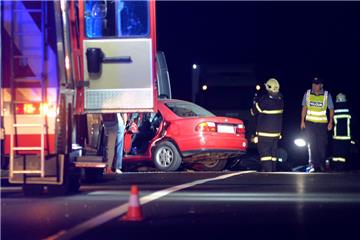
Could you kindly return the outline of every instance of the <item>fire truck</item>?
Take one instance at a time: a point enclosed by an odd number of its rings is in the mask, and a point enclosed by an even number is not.
[[[1,102],[1,136],[2,146],[1,153],[3,162],[8,156],[9,182],[23,185],[24,194],[39,194],[45,190],[63,194],[75,192],[80,188],[80,174],[85,170],[85,175],[89,177],[102,173],[107,164],[103,156],[102,116],[122,112],[155,112],[157,108],[156,104],[157,96],[169,94],[167,71],[164,55],[156,51],[155,1],[93,0],[60,1],[1,1],[1,57],[2,61]]]

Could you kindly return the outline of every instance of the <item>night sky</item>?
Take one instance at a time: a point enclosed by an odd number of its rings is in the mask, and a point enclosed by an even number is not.
[[[335,95],[339,89],[353,96],[354,83],[360,78],[359,66],[360,60],[360,3],[352,2],[343,3],[329,2],[302,2],[298,3],[290,2],[274,2],[270,3],[250,2],[168,2],[159,1],[157,5],[157,15],[158,49],[165,51],[172,79],[174,96],[180,98],[190,98],[190,93],[186,87],[181,87],[184,82],[190,84],[191,70],[192,63],[248,63],[256,65],[258,81],[264,81],[271,76],[276,76],[281,83],[284,96],[292,88],[301,95],[310,85],[311,79],[314,75],[321,76],[325,79],[327,88]]]
[[[285,100],[285,131],[290,132],[299,128],[300,120],[301,101],[305,91],[311,87],[311,79],[315,76],[323,77],[325,84],[325,89],[329,90],[334,100],[337,93],[344,92],[353,107],[354,114],[359,116],[359,107],[354,107],[357,101],[360,76],[360,2],[220,2],[158,1],[157,6],[157,25],[158,49],[164,51],[166,55],[170,74],[173,94],[174,98],[191,100],[191,68],[193,63],[204,64],[254,64],[256,71],[256,77],[258,82],[262,83],[270,77],[274,77],[279,80]]]
[[[256,78],[259,83],[263,83],[270,77],[275,77],[280,81],[281,89],[285,99],[284,128],[284,134],[290,138],[299,130],[300,120],[301,102],[304,92],[311,87],[311,79],[315,76],[323,77],[325,84],[325,89],[329,90],[334,100],[337,93],[344,92],[347,96],[353,111],[353,135],[358,135],[358,124],[359,108],[354,103],[359,102],[360,58],[360,2],[199,2],[170,2],[158,1],[157,6],[157,25],[158,49],[165,52],[168,64],[174,98],[191,100],[191,68],[193,63],[204,64],[254,64],[256,71]],[[235,100],[237,96],[229,96]]]

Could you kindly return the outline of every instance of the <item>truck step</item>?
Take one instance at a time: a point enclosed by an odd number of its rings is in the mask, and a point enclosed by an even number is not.
[[[101,156],[91,156],[93,155],[87,156],[88,155],[84,156],[77,157],[77,162],[103,162],[103,157]]]
[[[75,167],[80,168],[103,168],[107,167],[107,163],[101,162],[75,162]]]

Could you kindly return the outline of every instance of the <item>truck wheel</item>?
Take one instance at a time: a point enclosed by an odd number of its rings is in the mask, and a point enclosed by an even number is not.
[[[101,181],[103,178],[104,173],[104,169],[102,168],[85,168],[84,175],[84,181],[88,183],[95,183]]]
[[[201,162],[203,170],[204,171],[220,171],[224,169],[227,163],[227,160],[225,159],[220,160],[216,159],[218,160],[211,160],[203,161]]]
[[[168,141],[163,141],[158,144],[155,148],[152,155],[154,163],[157,169],[168,172],[171,171],[177,171],[180,166],[182,162],[182,158],[177,148],[172,142]]]
[[[44,186],[39,184],[24,184],[22,187],[23,192],[25,196],[39,196],[43,194],[44,190]]]
[[[59,185],[48,185],[48,193],[51,195],[65,195],[74,194],[78,192],[80,188],[81,184],[81,175],[79,169],[74,169],[73,171],[72,169],[68,176],[65,177],[63,184]]]

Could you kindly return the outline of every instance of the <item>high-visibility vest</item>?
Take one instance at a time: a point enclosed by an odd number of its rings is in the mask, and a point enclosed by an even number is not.
[[[313,94],[309,89],[306,94],[306,107],[307,105],[306,121],[308,121],[316,123],[326,123],[328,122],[326,112],[328,105],[328,91],[324,91],[324,94],[318,95]]]
[[[335,109],[334,112],[334,126],[333,139],[338,140],[351,140],[350,124],[351,116],[348,108],[342,108],[340,109]]]

